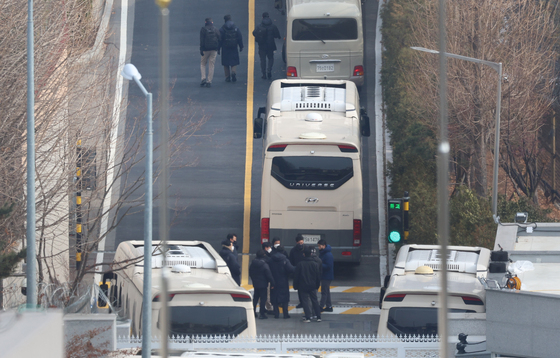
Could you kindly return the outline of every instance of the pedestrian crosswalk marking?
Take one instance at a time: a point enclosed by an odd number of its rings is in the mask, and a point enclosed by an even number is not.
[[[372,308],[370,307],[353,307],[341,313],[342,314],[362,314]]]

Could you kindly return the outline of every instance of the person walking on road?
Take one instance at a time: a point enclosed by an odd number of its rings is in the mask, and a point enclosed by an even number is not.
[[[205,18],[205,26],[202,27],[200,31],[200,53],[202,57],[201,60],[201,80],[200,87],[211,87],[214,71],[215,61],[220,49],[220,31],[214,26],[211,18]],[[206,74],[206,66],[208,63],[208,74]]]
[[[224,240],[222,243],[222,248],[219,253],[220,255],[226,263],[230,271],[231,275],[235,282],[239,285],[241,284],[241,268],[238,262],[237,257],[233,252],[234,248],[232,242],[228,240]]]
[[[289,256],[285,249],[281,246],[281,242],[280,238],[276,237],[274,237],[272,241],[272,249],[273,251],[277,251],[281,253],[287,257],[285,258],[289,258]]]
[[[239,248],[237,244],[237,234],[233,233],[229,233],[226,238],[233,244],[233,252],[236,258],[238,258],[238,248]]]
[[[286,256],[282,254],[280,250],[274,250],[271,255],[269,264],[275,284],[271,288],[270,297],[273,307],[274,317],[279,319],[279,307],[282,307],[283,315],[285,319],[290,318],[288,311],[288,304],[290,299],[289,284],[289,277],[294,272],[294,268]]]
[[[295,267],[297,267],[297,264],[304,259],[304,239],[302,235],[298,234],[295,239],[296,243],[296,245],[290,250],[289,257],[291,264]],[[298,296],[299,302],[296,308],[303,308],[302,301],[299,291],[298,292]]]
[[[262,248],[265,254],[265,260],[270,266],[270,262],[272,250],[271,244],[269,242],[266,242],[262,243]],[[273,308],[270,297],[270,284],[267,290],[267,296],[266,303],[265,308],[266,306],[266,312],[269,314],[273,313]]]
[[[237,82],[236,73],[236,68],[239,64],[239,54],[243,49],[243,41],[241,32],[231,19],[231,15],[225,15],[224,18],[225,24],[220,28],[221,42],[221,60],[224,67],[225,79],[226,82]]]
[[[330,285],[334,277],[334,258],[331,251],[331,246],[327,244],[326,240],[320,239],[318,242],[319,256],[322,262],[321,290],[321,295],[320,306],[322,312],[333,312],[330,291]]]
[[[260,57],[262,77],[264,79],[272,79],[272,69],[274,62],[274,53],[277,49],[275,39],[281,39],[280,33],[276,25],[273,24],[267,11],[262,14],[262,22],[256,27],[252,33],[259,48],[258,52]],[[267,63],[267,58],[268,60],[268,66]]]
[[[256,307],[260,299],[260,313],[259,318],[263,319],[267,319],[266,312],[267,312],[266,307],[267,291],[269,284],[274,288],[275,283],[269,267],[265,260],[265,251],[261,249],[257,252],[256,257],[252,262],[249,268],[249,275],[252,281],[254,289],[253,302],[255,317],[257,317]]]
[[[317,291],[321,283],[321,273],[319,267],[312,256],[312,252],[311,247],[306,246],[304,250],[304,260],[300,261],[296,267],[294,274],[293,287],[300,292],[304,311],[304,322],[309,324],[313,311],[317,318],[317,322],[321,322],[321,311],[317,297]]]

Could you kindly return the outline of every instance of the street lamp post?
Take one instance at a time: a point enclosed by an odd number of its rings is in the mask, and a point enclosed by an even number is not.
[[[449,53],[445,52],[444,56],[468,61],[483,64],[488,66],[495,70],[498,74],[497,89],[497,100],[495,122],[496,122],[494,155],[493,176],[492,203],[492,208],[494,221],[497,223],[499,219],[497,215],[497,195],[498,179],[499,157],[500,127],[501,96],[502,68],[502,63],[498,63],[464,56]],[[411,47],[411,49],[435,54],[439,54],[440,51],[428,49],[421,47]]]
[[[145,178],[145,198],[144,221],[144,263],[143,282],[142,325],[142,357],[145,358],[151,357],[151,340],[152,336],[151,331],[151,320],[152,302],[151,298],[152,276],[152,213],[153,209],[152,205],[153,191],[152,185],[153,175],[153,141],[152,118],[152,93],[147,91],[140,81],[141,75],[133,64],[126,64],[121,74],[125,79],[135,81],[147,99],[147,116]]]

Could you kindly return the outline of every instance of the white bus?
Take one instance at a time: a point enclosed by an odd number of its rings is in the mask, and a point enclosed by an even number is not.
[[[287,34],[283,53],[286,64],[288,78],[341,80],[351,80],[358,86],[362,86],[364,82],[364,43],[362,25],[362,12],[360,0],[287,0],[286,4],[287,16]]]
[[[208,243],[200,241],[169,241],[166,256],[167,266],[171,268],[168,278],[168,286],[170,318],[170,335],[181,336],[206,335],[256,336],[256,327],[251,294],[246,290],[235,283],[226,264],[220,256]],[[120,316],[131,320],[131,334],[141,336],[143,289],[143,263],[144,245],[143,241],[127,241],[119,244],[114,258],[113,271],[105,274],[102,283],[109,284],[109,301]],[[146,298],[152,300],[152,335],[157,337],[161,334],[159,321],[161,305],[160,294],[161,272],[163,264],[163,255],[159,241],[153,243],[154,252],[152,262],[152,297]]]
[[[360,108],[358,92],[355,84],[350,81],[290,80],[274,80],[269,89],[266,107],[260,108],[254,126],[254,138],[263,138],[263,169],[261,199],[261,243],[277,237],[286,245],[295,243],[295,238],[299,233],[303,236],[305,244],[315,245],[319,239],[325,239],[331,247],[335,260],[359,264],[361,256],[362,232],[362,199],[361,138],[370,134],[369,119]]]
[[[393,271],[386,279],[380,293],[380,306],[381,310],[378,328],[377,336],[434,335],[438,333],[438,323],[437,312],[440,305],[439,295],[440,287],[440,273],[442,262],[437,245],[404,245],[398,252]],[[448,307],[450,313],[485,313],[485,288],[478,278],[487,278],[490,259],[490,250],[478,247],[448,246],[449,256],[447,260],[448,278]]]

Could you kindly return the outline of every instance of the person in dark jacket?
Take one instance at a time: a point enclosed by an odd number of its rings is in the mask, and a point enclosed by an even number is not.
[[[306,246],[304,250],[305,259],[299,262],[295,269],[293,283],[293,287],[300,292],[304,311],[304,322],[309,324],[312,314],[312,309],[317,318],[317,322],[321,322],[321,311],[317,297],[317,291],[320,286],[321,280],[321,275],[319,267],[312,256],[312,252],[311,247]]]
[[[200,86],[211,87],[214,72],[215,60],[220,51],[220,31],[214,26],[211,18],[205,18],[205,26],[200,29],[200,53],[202,57],[201,60],[201,81]],[[208,75],[206,75],[206,66],[208,63]]]
[[[331,251],[331,246],[327,244],[326,240],[322,239],[318,241],[319,256],[322,262],[321,290],[321,295],[320,306],[322,312],[333,312],[330,291],[330,285],[334,277],[334,258]]]
[[[230,271],[232,277],[239,286],[241,282],[241,268],[237,260],[237,256],[233,255],[233,245],[231,241],[227,240],[222,242],[222,248],[219,253],[220,255],[226,263]]]
[[[279,319],[279,307],[282,307],[284,319],[290,318],[288,311],[288,304],[290,299],[289,286],[289,277],[294,272],[294,268],[289,261],[286,256],[278,251],[273,251],[271,255],[269,266],[273,276],[275,284],[271,289],[271,302],[273,306],[274,317]]]
[[[238,250],[239,246],[237,244],[237,234],[233,233],[229,233],[226,238],[233,244],[233,252],[236,258],[238,258]]]
[[[297,267],[297,264],[304,259],[304,239],[302,235],[298,234],[295,239],[296,243],[296,245],[290,250],[289,257],[291,264],[295,267]],[[302,300],[299,292],[298,290],[298,294],[299,302],[296,308],[301,308],[303,307],[302,302]]]
[[[221,40],[221,59],[226,79],[226,82],[236,82],[236,68],[239,64],[239,53],[244,49],[241,31],[238,28],[233,22],[230,15],[225,15],[224,18],[225,24],[220,28]]]
[[[271,243],[267,242],[263,242],[265,243],[262,243],[262,248],[265,253],[265,258],[264,258],[267,263],[270,264],[270,259],[272,251]],[[270,284],[267,290],[266,309],[267,314],[272,314],[273,312],[273,308],[270,297]]]
[[[287,257],[285,258],[289,258],[289,255],[285,249],[281,246],[281,242],[280,238],[276,237],[274,237],[272,241],[272,252],[277,251],[281,253]]]
[[[258,51],[261,63],[262,79],[271,79],[272,77],[271,73],[274,62],[274,53],[277,49],[275,39],[280,39],[281,37],[277,26],[273,24],[267,11],[262,14],[262,21],[253,32],[253,35],[258,44],[259,49]],[[268,59],[268,67],[267,64],[267,57]]]
[[[254,289],[253,304],[255,315],[257,317],[256,307],[260,299],[260,313],[259,318],[264,319],[268,318],[266,315],[266,308],[267,291],[269,284],[274,287],[275,283],[269,267],[265,260],[266,256],[264,250],[259,250],[256,255],[256,259],[253,260],[249,268],[249,275],[252,281]]]

